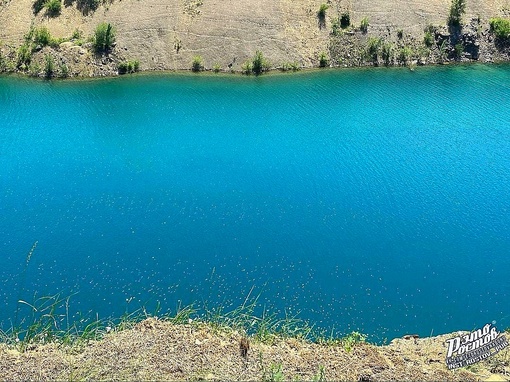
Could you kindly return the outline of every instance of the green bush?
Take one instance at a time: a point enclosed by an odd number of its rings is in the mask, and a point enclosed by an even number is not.
[[[365,58],[372,60],[375,63],[377,63],[379,54],[379,51],[382,44],[382,39],[380,38],[373,37],[369,37],[367,41],[366,51],[365,54]]]
[[[322,3],[320,6],[319,11],[318,9],[317,15],[320,20],[324,20],[326,15],[326,12],[329,7],[329,5],[325,3]]]
[[[137,60],[129,60],[118,64],[118,74],[134,73],[139,71],[139,61]]]
[[[452,0],[448,20],[448,25],[453,26],[460,26],[462,19],[463,14],[465,13],[466,1],[467,0]]]
[[[221,67],[220,64],[217,63],[213,65],[213,69],[212,67],[214,73],[219,73],[221,71]]]
[[[403,46],[398,53],[398,59],[402,64],[407,65],[413,55],[413,49],[407,46]]]
[[[252,60],[252,70],[254,74],[259,75],[263,72],[268,70],[269,69],[269,65],[267,61],[263,56],[262,52],[258,51],[256,51],[255,55]]]
[[[37,45],[46,46],[50,44],[52,40],[51,35],[49,31],[46,27],[42,26],[42,27],[34,29],[32,34],[33,42]]]
[[[194,72],[198,72],[204,70],[203,59],[201,56],[196,56],[193,58],[192,65],[192,71]]]
[[[492,18],[490,21],[490,31],[494,34],[496,38],[503,41],[508,40],[510,39],[510,20],[502,18]]]
[[[44,73],[46,78],[51,78],[54,72],[54,61],[52,56],[50,55],[52,54],[46,54],[45,57],[45,62]]]
[[[99,24],[96,28],[94,34],[93,43],[94,49],[99,53],[103,53],[101,52],[107,53],[112,47],[115,41],[115,30],[113,26],[109,23],[104,22]]]
[[[394,47],[392,43],[388,42],[387,43],[383,43],[381,46],[381,55],[383,59],[386,66],[389,66],[393,59],[393,55]]]
[[[361,21],[360,26],[361,31],[364,33],[366,33],[368,30],[369,23],[369,19],[368,17],[364,17]]]
[[[325,52],[321,52],[319,55],[319,67],[323,68],[329,65],[329,60],[327,55]]]
[[[61,0],[48,0],[45,4],[46,10],[49,16],[56,16],[60,14],[62,6],[62,4]]]
[[[398,29],[397,31],[397,35],[398,39],[402,39],[403,37],[403,29]]]
[[[25,43],[19,47],[17,53],[17,67],[19,68],[26,67],[30,64],[32,55],[32,51],[30,45],[27,43]]]
[[[434,41],[434,37],[431,32],[427,31],[426,30],[424,37],[424,43],[427,47],[431,47],[433,44],[435,40]]]

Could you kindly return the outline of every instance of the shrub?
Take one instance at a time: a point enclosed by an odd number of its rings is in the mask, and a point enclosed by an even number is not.
[[[203,59],[201,56],[196,56],[193,58],[192,65],[192,71],[194,72],[198,72],[204,70]]]
[[[139,61],[137,60],[129,60],[118,64],[118,74],[134,73],[139,71]]]
[[[259,75],[263,72],[268,70],[269,68],[269,64],[265,58],[263,56],[262,52],[258,51],[256,51],[255,55],[252,60],[251,70],[255,75]]]
[[[405,46],[399,50],[398,59],[402,64],[407,65],[413,54],[413,50],[409,47],[407,46]]]
[[[340,18],[340,25],[342,29],[344,29],[350,26],[350,17],[349,13],[343,13]]]
[[[364,17],[361,21],[360,26],[361,31],[364,33],[366,33],[368,30],[369,23],[369,19],[368,17]]]
[[[460,59],[462,55],[464,52],[464,46],[460,43],[459,43],[454,46],[455,59]]]
[[[403,37],[403,29],[398,29],[397,31],[397,35],[398,39],[402,39]]]
[[[328,66],[329,60],[326,53],[325,52],[321,52],[319,55],[319,67],[323,68],[327,66]]]
[[[33,42],[37,45],[45,46],[49,45],[52,40],[51,35],[49,31],[46,27],[43,26],[34,30],[32,36],[33,34]]]
[[[112,47],[115,41],[115,30],[110,23],[103,22],[98,25],[95,30],[93,41],[93,45],[97,53],[98,52],[108,52]]]
[[[76,40],[77,40],[81,39],[83,35],[82,31],[77,28],[73,31],[71,38],[71,39]]]
[[[379,50],[381,46],[382,42],[381,38],[371,37],[370,37],[367,42],[365,56],[367,59],[371,59],[376,64],[378,60]]]
[[[30,45],[27,43],[25,43],[19,47],[17,53],[17,67],[19,68],[26,67],[30,64],[31,60],[32,52]]]
[[[52,54],[46,54],[45,57],[45,62],[44,73],[46,78],[51,78],[54,72],[54,61],[52,56],[50,55]]]
[[[221,66],[217,63],[213,65],[213,69],[212,67],[214,73],[219,73],[221,70]]]
[[[433,45],[434,41],[434,37],[431,32],[427,31],[426,30],[424,37],[424,43],[427,47],[431,47]]]
[[[62,4],[61,0],[48,0],[45,4],[46,10],[48,15],[52,16],[56,16],[60,14],[61,10]]]
[[[393,52],[394,48],[392,43],[388,42],[389,43],[383,43],[381,46],[381,55],[383,59],[386,66],[389,66],[393,58]]]
[[[320,20],[324,20],[326,15],[326,12],[329,7],[329,5],[325,3],[322,3],[320,6],[319,11],[318,9],[317,15]]]
[[[252,73],[252,62],[248,60],[243,63],[241,67],[242,73],[247,74],[247,75]]]
[[[282,64],[281,69],[283,71],[299,71],[301,68],[299,62],[295,61],[293,62],[286,62]]]
[[[462,16],[465,12],[466,2],[466,0],[452,0],[448,20],[448,25],[453,26],[458,26],[460,25],[462,20]]]
[[[508,40],[510,37],[510,20],[502,18],[492,18],[490,21],[490,31],[494,34],[496,38],[502,41]]]

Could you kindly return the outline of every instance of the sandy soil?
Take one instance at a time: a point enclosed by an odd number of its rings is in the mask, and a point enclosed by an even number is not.
[[[140,60],[141,70],[189,69],[194,56],[201,55],[206,69],[218,65],[224,70],[241,70],[242,64],[253,56],[256,50],[262,51],[273,67],[279,67],[284,63],[299,62],[302,67],[317,66],[320,52],[328,52],[331,36],[332,20],[345,12],[349,12],[352,26],[358,26],[364,17],[368,17],[370,25],[367,36],[387,36],[401,29],[419,41],[423,40],[423,29],[427,24],[446,25],[451,0],[260,0],[256,1],[242,0],[106,0],[94,11],[85,14],[78,9],[75,2],[63,7],[61,15],[56,17],[47,16],[44,10],[35,16],[32,8],[33,0],[0,0],[0,47],[6,55],[15,51],[30,28],[45,25],[55,37],[69,37],[76,28],[86,36],[91,36],[97,24],[103,21],[112,23],[117,31],[117,43],[110,61],[96,57],[88,50],[80,51],[80,47],[63,46],[54,53],[81,75],[103,75],[94,65],[104,65],[105,74],[115,71],[113,66],[108,67],[109,63],[132,59]],[[464,18],[466,22],[479,17],[484,28],[488,27],[489,17],[510,15],[510,0],[469,0]],[[319,22],[317,14],[320,4],[326,1],[329,6],[324,23]]]
[[[341,345],[320,345],[293,339],[279,339],[270,344],[259,343],[250,338],[246,357],[240,352],[240,344],[243,338],[238,332],[230,330],[219,330],[205,324],[174,324],[150,318],[137,324],[131,329],[108,334],[102,340],[91,342],[81,347],[59,346],[55,344],[36,346],[22,354],[6,345],[0,345],[0,380],[234,380],[335,380],[364,381],[510,381],[510,350],[505,349],[495,356],[467,368],[450,371],[445,366],[446,347],[444,341],[453,335],[448,335],[419,339],[396,339],[386,346],[376,346],[364,343],[356,344],[350,351]]]

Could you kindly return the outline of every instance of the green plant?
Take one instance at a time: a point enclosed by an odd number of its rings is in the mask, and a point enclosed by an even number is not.
[[[398,39],[402,39],[403,37],[403,29],[398,29],[397,31],[397,35]]]
[[[510,20],[502,18],[493,18],[491,19],[490,20],[490,31],[495,35],[496,39],[500,40],[501,42],[506,41],[510,39]]]
[[[382,44],[382,39],[380,38],[373,37],[369,37],[367,41],[367,44],[365,52],[365,57],[370,60],[371,60],[375,63],[377,63],[379,54],[379,51]]]
[[[413,52],[412,48],[408,47],[409,46],[405,46],[401,48],[398,53],[398,59],[403,65],[407,65],[412,57],[413,56]]]
[[[261,51],[256,51],[255,55],[252,60],[252,70],[255,75],[259,75],[263,72],[268,70],[269,69],[269,65],[267,61],[264,57]]]
[[[463,44],[459,43],[454,46],[454,51],[455,57],[456,59],[460,59],[462,56],[464,52],[464,48]]]
[[[42,26],[42,27],[34,29],[32,34],[33,42],[37,45],[45,46],[49,45],[52,39],[49,30],[44,26]]]
[[[31,61],[32,55],[32,51],[30,45],[30,44],[25,42],[25,43],[20,46],[17,51],[17,67],[22,69],[28,67]]]
[[[45,65],[44,70],[45,76],[46,78],[50,78],[53,76],[54,70],[54,62],[53,58],[51,54],[46,54],[45,57]]]
[[[389,66],[393,59],[393,54],[394,48],[393,44],[389,42],[386,42],[381,45],[381,55],[385,65]]]
[[[192,71],[194,72],[198,72],[204,70],[203,59],[201,56],[196,56],[193,58],[192,65]]]
[[[269,370],[264,370],[264,373],[262,377],[262,381],[265,382],[281,382],[285,380],[285,377],[282,370],[282,364],[280,363],[272,363],[269,368]]]
[[[426,30],[424,37],[424,43],[427,47],[431,47],[433,45],[434,41],[434,37],[431,32],[427,31]]]
[[[214,64],[212,69],[214,73],[219,73],[221,71],[221,67],[220,64],[216,63],[217,64]]]
[[[61,12],[62,5],[62,1],[60,0],[48,0],[45,4],[46,11],[49,16],[58,16]]]
[[[321,52],[319,55],[319,67],[323,68],[329,65],[329,59],[326,53],[325,52]]]
[[[71,38],[73,40],[78,40],[82,38],[83,36],[83,35],[82,31],[77,28],[73,31]]]
[[[301,69],[300,66],[299,62],[295,61],[293,62],[284,62],[281,67],[281,70],[285,72],[286,71],[297,71]]]
[[[354,347],[357,344],[366,342],[366,336],[357,331],[353,331],[353,332],[349,334],[342,339],[342,343],[343,347],[346,352],[350,352]]]
[[[369,23],[369,19],[368,17],[364,17],[361,21],[360,26],[361,31],[364,33],[366,33],[368,31]]]
[[[115,35],[116,33],[114,27],[110,23],[102,22],[96,28],[94,33],[93,44],[94,47],[97,53],[107,53],[112,47],[115,41]]]
[[[466,2],[466,0],[452,0],[449,13],[448,21],[448,25],[456,27],[460,26],[460,25],[462,21],[462,17],[465,12]]]
[[[118,64],[118,74],[134,73],[139,71],[139,61],[137,60],[127,60],[129,61],[122,62]]]
[[[324,20],[326,15],[326,12],[329,7],[329,5],[325,3],[322,3],[319,8],[317,15],[320,20]]]

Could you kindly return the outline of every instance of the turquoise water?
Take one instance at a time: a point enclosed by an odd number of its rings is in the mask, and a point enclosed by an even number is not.
[[[463,66],[419,69],[325,71],[285,76],[238,77],[190,76],[140,76],[98,81],[43,82],[9,77],[0,78],[0,297],[0,321],[7,328],[12,322],[18,296],[29,302],[41,295],[78,293],[70,298],[71,313],[98,313],[99,317],[116,316],[144,305],[172,310],[180,303],[240,305],[253,286],[260,303],[283,315],[285,311],[342,333],[359,330],[379,340],[409,333],[428,335],[478,327],[494,320],[499,328],[510,327],[510,107],[510,66]],[[38,244],[23,277],[27,254],[36,240]]]

